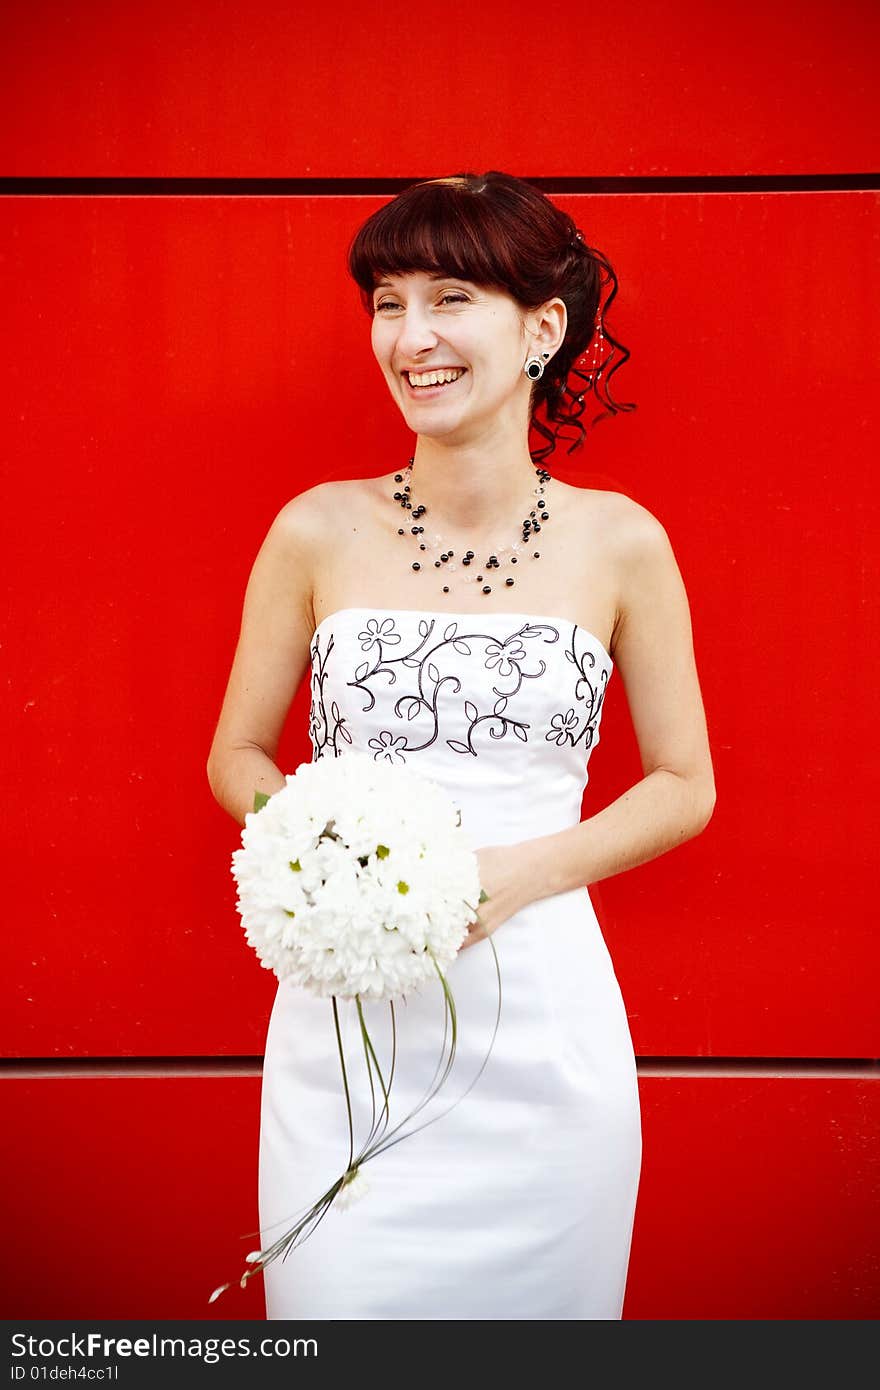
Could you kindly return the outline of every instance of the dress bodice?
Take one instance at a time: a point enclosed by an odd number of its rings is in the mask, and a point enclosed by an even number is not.
[[[597,742],[605,692],[615,664],[599,638],[570,619],[494,612],[472,614],[417,610],[347,607],[329,614],[316,628],[311,641],[311,705],[309,725],[313,761],[324,756],[343,756],[350,749],[411,766],[444,787],[455,799],[474,844],[510,842],[564,828],[579,821],[589,758]]]

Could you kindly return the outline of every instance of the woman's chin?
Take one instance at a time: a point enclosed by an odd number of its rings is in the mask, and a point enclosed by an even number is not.
[[[465,421],[467,414],[461,407],[445,406],[439,403],[432,405],[426,402],[422,407],[417,403],[405,402],[401,410],[407,423],[413,430],[426,435],[444,434],[456,428]]]

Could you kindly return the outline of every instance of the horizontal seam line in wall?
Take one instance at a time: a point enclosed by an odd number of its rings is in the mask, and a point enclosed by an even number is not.
[[[157,1077],[205,1077],[260,1076],[264,1059],[260,1056],[192,1057],[0,1058],[0,1080]],[[762,1077],[772,1079],[880,1079],[880,1059],[792,1058],[670,1057],[644,1056],[636,1058],[638,1075],[646,1077]]]
[[[301,196],[306,197],[375,196],[392,195],[418,181],[420,177],[384,178],[176,177],[106,176],[0,176],[0,195],[113,196]],[[708,193],[867,191],[880,189],[880,171],[798,174],[597,176],[524,177],[547,194]]]

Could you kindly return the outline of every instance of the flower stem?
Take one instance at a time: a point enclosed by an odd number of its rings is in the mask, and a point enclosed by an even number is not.
[[[354,1144],[354,1137],[351,1104],[345,1061],[343,1044],[340,1029],[337,998],[334,994],[332,998],[332,1007],[343,1079],[348,1117],[350,1140],[350,1147],[348,1165],[350,1169],[353,1160]]]

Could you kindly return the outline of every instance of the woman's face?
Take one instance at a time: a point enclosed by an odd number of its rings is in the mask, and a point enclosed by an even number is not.
[[[390,277],[376,286],[373,293],[372,347],[393,396],[413,432],[432,436],[467,435],[484,423],[508,422],[523,430],[527,425],[531,382],[522,369],[528,357],[550,345],[526,335],[516,302],[508,294],[455,277],[419,271]],[[444,367],[459,371],[457,379],[446,385],[420,386],[411,382],[409,372],[420,375]]]

